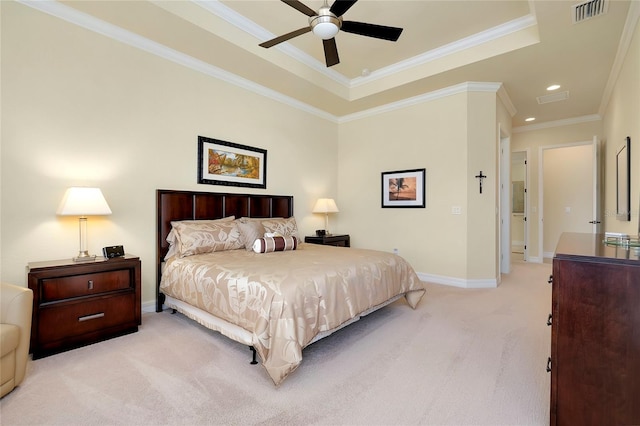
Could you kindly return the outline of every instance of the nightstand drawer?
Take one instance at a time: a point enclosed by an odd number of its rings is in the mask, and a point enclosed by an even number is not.
[[[43,279],[41,285],[42,294],[40,300],[41,303],[71,298],[98,294],[117,290],[126,289],[131,286],[130,270],[124,269],[114,271],[53,278]]]
[[[69,259],[38,262],[31,262],[28,266],[28,285],[33,291],[33,307],[30,349],[34,360],[46,356],[136,331],[141,323],[141,263],[139,257],[129,254],[120,258],[112,259],[101,259],[94,262],[75,262]]]
[[[75,337],[116,327],[121,328],[137,328],[137,321],[135,313],[135,294],[133,290],[131,292],[116,296],[103,297],[88,301],[54,305],[40,308],[38,321],[40,325],[37,338],[40,348],[46,349],[49,343],[64,340],[68,342]]]

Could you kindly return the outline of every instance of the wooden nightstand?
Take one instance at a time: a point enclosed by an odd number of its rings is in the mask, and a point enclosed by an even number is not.
[[[324,236],[305,236],[305,243],[308,243],[324,245],[330,245],[344,247],[350,247],[350,235],[326,235]]]
[[[141,323],[141,263],[139,257],[127,255],[123,257],[108,260],[99,257],[95,262],[77,263],[69,259],[56,261],[36,262],[28,264],[28,287],[33,290],[33,313],[30,351],[35,359],[136,331]]]

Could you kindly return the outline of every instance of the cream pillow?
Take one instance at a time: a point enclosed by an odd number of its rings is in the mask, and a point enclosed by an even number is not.
[[[298,231],[296,221],[294,217],[288,218],[278,218],[262,219],[261,222],[263,226],[266,233],[271,233],[280,235],[285,236],[291,236],[295,237],[298,243],[301,241],[298,235]]]
[[[166,259],[176,255],[182,257],[198,254],[242,248],[243,242],[241,235],[236,222],[233,217],[216,220],[198,220],[178,221],[172,222],[172,230],[166,240],[170,242],[170,249]]]
[[[260,220],[249,220],[247,221],[238,221],[238,227],[242,236],[245,247],[247,251],[252,250],[254,242],[263,236],[265,232],[264,228]]]

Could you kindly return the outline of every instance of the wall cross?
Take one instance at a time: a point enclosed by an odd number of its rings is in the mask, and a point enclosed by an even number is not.
[[[479,193],[482,194],[482,187],[483,179],[487,177],[488,176],[483,175],[483,172],[481,171],[480,170],[479,175],[477,175],[474,177],[479,179]]]

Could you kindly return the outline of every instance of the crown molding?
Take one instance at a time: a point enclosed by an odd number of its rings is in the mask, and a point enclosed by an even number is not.
[[[511,117],[513,117],[517,112],[517,110],[513,104],[506,90],[502,84],[501,85],[497,92],[498,96],[507,110]]]
[[[434,91],[360,112],[339,117],[246,79],[185,54],[79,11],[54,0],[16,0],[22,4],[115,40],[183,66],[276,101],[335,123],[343,123],[400,109],[460,93],[471,92],[492,92],[497,93],[507,106],[512,104],[501,83],[483,82],[467,82]]]
[[[640,18],[640,2],[636,1],[630,3],[629,9],[616,54],[604,91],[600,106],[597,113],[603,117],[607,108],[619,75],[624,63],[625,59],[633,38],[636,26]]]
[[[374,71],[365,77],[361,76],[351,79],[330,68],[323,63],[288,43],[282,43],[273,47],[349,89],[371,84],[400,72],[406,71],[459,52],[477,47],[533,26],[537,25],[537,21],[534,15],[529,14],[448,44],[408,59]],[[258,40],[268,40],[277,36],[217,0],[190,0],[196,4],[256,38]]]
[[[420,95],[384,105],[348,115],[342,116],[338,119],[338,123],[343,123],[357,120],[401,109],[442,98],[461,93],[476,92],[498,92],[502,85],[501,83],[466,82]]]
[[[560,120],[546,122],[523,126],[518,127],[514,127],[512,130],[513,133],[521,133],[538,130],[550,128],[560,127],[602,120],[602,116],[598,114],[592,114],[583,116]]]
[[[101,20],[56,1],[48,0],[16,0],[22,4],[115,40],[165,59],[223,81],[236,86],[285,104],[333,122],[338,122],[338,117],[323,110],[316,108],[285,95],[195,58]]]
[[[277,36],[217,0],[190,0],[195,4],[235,26],[239,29],[255,37],[257,41],[261,41],[273,39]],[[322,74],[338,83],[346,88],[350,86],[350,80],[346,77],[338,72],[330,68],[310,55],[288,43],[281,43],[271,48],[282,52],[312,69]]]
[[[408,70],[462,51],[474,48],[538,24],[534,15],[527,15],[489,29],[456,41],[432,50],[389,66],[371,72],[371,74],[365,77],[357,77],[350,81],[350,88],[356,87],[376,81],[390,76],[397,73]]]

